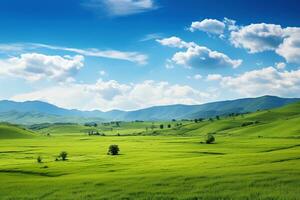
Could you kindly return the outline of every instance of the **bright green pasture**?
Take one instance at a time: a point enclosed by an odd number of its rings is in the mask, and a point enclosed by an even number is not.
[[[162,124],[166,130],[172,130],[179,123],[183,125],[185,124],[189,124],[192,122],[181,121],[176,122],[119,122],[118,127],[115,123],[106,125],[99,123],[97,127],[89,127],[79,124],[60,124],[50,125],[47,127],[37,131],[42,134],[59,135],[79,135],[88,134],[89,131],[97,131],[106,135],[131,135],[150,134],[154,131],[160,130],[160,125]],[[171,128],[168,128],[168,125],[171,125]]]
[[[96,128],[86,127],[82,125],[52,125],[39,130],[39,134],[28,131],[23,128],[2,124],[0,130],[0,199],[162,199],[245,200],[300,200],[300,102],[282,108],[233,117],[223,117],[219,120],[206,120],[199,123],[189,122],[122,122],[118,124],[100,125]],[[110,144],[118,144],[121,150],[120,155],[116,156],[107,156],[107,149]],[[216,144],[203,144],[204,136],[209,133],[213,133],[216,138]],[[61,151],[67,151],[70,158],[66,161],[53,161]],[[92,129],[98,130],[107,136],[87,136],[87,132]],[[36,163],[37,156],[43,157],[43,163]],[[164,129],[159,128],[159,124],[164,124]],[[167,124],[172,124],[171,128],[166,128]],[[177,123],[183,124],[176,127]],[[154,125],[153,130],[149,128]]]
[[[118,136],[92,137],[81,135],[77,136],[64,136],[38,137],[30,139],[10,139],[0,140],[0,199],[7,199],[229,199],[237,199],[244,200],[263,199],[267,200],[276,199],[296,200],[300,198],[300,140],[291,138],[271,138],[220,136],[216,136],[217,144],[200,144],[203,138],[198,136],[187,137],[161,136]],[[117,156],[106,155],[109,144],[118,144],[121,150],[121,155]],[[54,161],[55,157],[63,150],[69,152],[69,161]],[[35,158],[40,155],[44,159],[42,164],[37,163]]]

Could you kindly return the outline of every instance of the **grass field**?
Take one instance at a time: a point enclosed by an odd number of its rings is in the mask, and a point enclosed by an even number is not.
[[[146,130],[153,122],[132,122],[121,123],[120,127],[98,126],[97,130],[105,132],[106,136],[89,136],[85,133],[90,129],[81,125],[57,125],[44,128],[35,133],[16,127],[14,131],[7,131],[7,125],[0,126],[1,139],[0,144],[0,199],[194,199],[251,200],[255,199],[266,200],[296,200],[300,198],[300,102],[282,108],[269,111],[262,111],[242,116],[223,118],[219,120],[198,122],[185,122],[177,127],[174,122],[156,122],[154,130]],[[109,144],[118,144],[121,150],[118,156],[106,155]],[[201,143],[207,133],[213,133],[216,139],[214,144]],[[67,161],[55,161],[56,156],[62,151],[67,151],[69,156]],[[170,123],[172,128],[159,129],[159,124],[166,125]],[[37,163],[36,159],[40,155],[43,159],[43,163]],[[22,137],[25,133],[31,137]],[[45,134],[51,132],[51,137]],[[122,136],[115,136],[118,132]]]

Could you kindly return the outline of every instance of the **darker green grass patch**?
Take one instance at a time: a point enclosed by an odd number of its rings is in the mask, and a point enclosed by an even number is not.
[[[201,151],[192,151],[188,152],[185,153],[189,153],[197,154],[212,155],[226,155],[226,153],[216,152],[209,152],[203,151],[205,152]]]
[[[269,162],[271,163],[275,163],[284,162],[291,161],[300,160],[300,157],[295,157],[297,158],[292,158],[282,159]]]
[[[300,144],[295,144],[297,145],[294,145],[286,147],[281,147],[267,150],[263,151],[260,151],[263,153],[277,151],[289,149],[300,147]]]
[[[67,174],[64,173],[54,173],[56,174],[52,173],[41,172],[27,171],[22,170],[6,169],[2,169],[1,168],[0,173],[8,173],[19,174],[30,175],[34,175],[48,177],[57,177],[62,176]]]

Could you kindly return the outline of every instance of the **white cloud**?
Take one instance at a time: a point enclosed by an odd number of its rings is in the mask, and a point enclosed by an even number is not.
[[[211,74],[207,75],[207,76],[206,80],[209,81],[215,81],[222,80],[222,75],[218,74]]]
[[[191,79],[198,80],[202,79],[202,75],[198,74],[196,74],[192,76],[187,76],[187,79]]]
[[[87,84],[71,83],[58,85],[27,93],[16,95],[10,99],[18,101],[31,100],[40,100],[50,102],[62,107],[71,108],[75,108],[87,110],[99,109],[103,110],[118,109],[122,109],[129,110],[143,108],[156,105],[183,104],[196,104],[206,102],[211,99],[213,95],[193,88],[187,85],[171,84],[167,82],[158,82],[151,80],[147,80],[140,83],[130,84],[123,84],[113,80],[107,81],[100,80],[93,84]]]
[[[196,43],[192,42],[186,42],[177,37],[173,37],[161,39],[162,40],[156,40],[162,45],[172,47],[180,48],[184,48],[187,50],[185,51],[178,52],[174,54],[171,60],[176,64],[178,65],[182,65],[188,68],[195,67],[193,68],[206,67],[231,67],[235,68],[241,65],[242,61],[243,60],[234,60],[230,58],[226,55],[222,53],[215,51],[213,51],[206,47],[197,45]]]
[[[249,71],[239,75],[235,76],[216,76],[216,80],[220,81],[220,86],[224,89],[235,92],[243,97],[248,96],[259,96],[269,94],[290,97],[294,97],[299,95],[300,89],[300,70],[280,71],[273,67],[267,67],[261,69]],[[211,80],[213,80],[211,75]]]
[[[214,19],[205,19],[201,21],[197,21],[193,22],[192,23],[189,29],[189,30],[193,32],[197,30],[203,31],[208,33],[220,35],[223,34],[225,28],[225,24],[221,21]]]
[[[76,74],[79,69],[83,67],[84,56],[78,55],[72,57],[67,55],[62,57],[57,55],[53,56],[35,53],[26,53],[21,55],[18,57],[12,57],[4,59],[0,59],[0,64],[1,68],[0,71],[0,75],[5,75],[9,76],[22,78],[29,81],[35,81],[43,79],[53,79],[59,81],[71,81],[74,74]]]
[[[231,43],[236,47],[241,47],[246,49],[251,53],[255,53],[264,51],[269,50],[274,50],[282,43],[284,34],[284,30],[282,29],[280,25],[270,24],[260,23],[262,24],[253,24],[246,26],[242,27],[236,31],[232,31],[230,37]]]
[[[195,43],[191,42],[188,43],[184,41],[181,38],[173,36],[168,38],[158,39],[156,40],[157,42],[164,46],[179,48],[188,48],[194,46],[198,46]]]
[[[278,69],[284,69],[286,67],[286,63],[280,62],[279,63],[275,63],[275,67]]]
[[[87,56],[105,58],[121,60],[124,60],[132,62],[143,65],[147,64],[148,56],[144,54],[137,52],[131,52],[115,50],[100,50],[96,48],[83,49],[66,47],[51,45],[36,43],[16,43],[14,44],[0,44],[0,52],[19,53],[29,52],[32,51],[36,51],[40,49],[48,49],[53,50],[70,52]]]
[[[86,1],[83,5],[90,8],[95,9],[97,12],[100,8],[102,10],[104,9],[106,13],[110,16],[125,16],[140,13],[149,11],[157,8],[153,0],[86,0]]]
[[[234,31],[239,29],[240,28],[236,25],[236,21],[225,17],[223,21],[223,22],[226,26],[229,31]]]
[[[279,25],[273,24],[259,23],[261,24],[251,24],[247,26],[241,27],[235,30],[231,31],[230,36],[230,40],[232,44],[236,47],[245,48],[251,53],[256,53],[271,50],[269,51],[274,51],[279,55],[283,57],[289,63],[295,63],[300,64],[300,27],[291,27],[283,28]]]
[[[198,80],[202,79],[202,76],[200,74],[196,74],[192,77],[196,80]]]
[[[20,44],[0,44],[0,52],[20,52],[24,50],[24,45]]]
[[[284,30],[285,32],[285,40],[284,38],[282,45],[281,43],[277,49],[276,48],[276,53],[280,55],[285,58],[287,62],[300,64],[300,28],[289,28],[289,27]]]
[[[175,53],[172,59],[173,62],[179,65],[183,65],[183,66],[196,68],[207,67],[217,68],[218,67],[231,67],[236,68],[241,65],[242,61],[243,60],[233,60],[226,55],[222,53],[208,49],[207,47],[200,46],[196,46],[194,47],[190,47],[185,51]]]
[[[103,70],[100,70],[99,73],[101,76],[106,76],[107,74],[107,72]]]
[[[160,33],[153,33],[145,35],[142,39],[140,39],[141,42],[145,42],[146,41],[158,39],[162,37],[162,34]]]
[[[51,49],[54,50],[58,50],[67,51],[79,54],[86,56],[99,57],[115,59],[124,60],[137,63],[142,65],[147,63],[148,56],[141,54],[137,52],[126,52],[115,50],[100,50],[95,48],[87,49],[81,49],[65,47],[55,46],[51,45],[39,44],[34,43],[36,44],[30,44],[34,47]]]

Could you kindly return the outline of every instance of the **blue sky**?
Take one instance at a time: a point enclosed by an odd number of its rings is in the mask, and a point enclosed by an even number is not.
[[[275,95],[287,97],[299,97],[300,87],[300,7],[298,1],[282,1],[200,0],[173,1],[169,0],[85,0],[47,1],[29,0],[25,1],[11,0],[2,0],[0,4],[0,22],[2,27],[0,34],[0,98],[19,101],[32,100],[42,100],[64,107],[88,110],[97,109],[104,110],[117,109],[132,110],[156,105],[177,104],[197,104],[214,101],[265,95]]]

